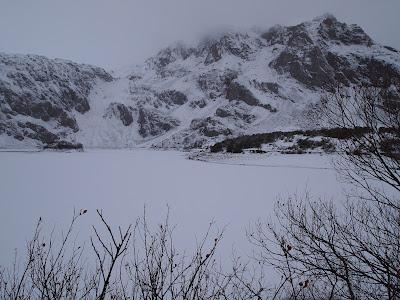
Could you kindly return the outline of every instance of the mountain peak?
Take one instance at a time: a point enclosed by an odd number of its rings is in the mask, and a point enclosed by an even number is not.
[[[369,36],[357,25],[349,25],[338,20],[330,13],[294,26],[276,26],[267,31],[227,31],[212,35],[193,44],[175,43],[148,59],[141,68],[133,69],[125,76],[114,78],[99,68],[33,56],[0,55],[0,147],[14,145],[42,145],[58,141],[80,142],[86,147],[131,147],[141,143],[145,146],[184,148],[203,147],[225,138],[238,135],[297,127],[303,129],[316,127],[307,120],[309,113],[318,102],[322,94],[330,91],[330,86],[337,84],[349,86],[365,83],[380,86],[387,83],[388,79],[399,80],[400,53],[393,49],[374,44]]]
[[[345,23],[339,21],[332,15],[327,14],[317,19],[314,19],[319,21],[318,34],[324,39],[336,43],[340,43],[346,45],[359,45],[372,46],[374,43],[372,39],[368,35],[360,26],[353,24],[349,25]]]
[[[330,22],[334,23],[338,21],[336,17],[332,14],[330,13],[326,13],[324,14],[319,16],[313,19],[312,22],[321,23],[326,22]]]

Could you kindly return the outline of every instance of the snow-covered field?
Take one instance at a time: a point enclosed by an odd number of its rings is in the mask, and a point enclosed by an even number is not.
[[[170,207],[171,223],[176,224],[176,241],[179,246],[190,247],[206,230],[210,221],[215,220],[217,229],[226,227],[224,240],[221,246],[222,254],[230,254],[233,246],[244,253],[250,249],[245,237],[245,231],[248,226],[259,219],[267,219],[277,198],[304,192],[307,188],[312,195],[341,200],[344,186],[337,180],[335,171],[329,165],[333,156],[325,155],[289,155],[271,154],[267,155],[201,156],[204,161],[192,160],[187,159],[187,153],[170,151],[132,150],[90,150],[85,152],[69,153],[61,152],[0,152],[0,265],[9,264],[15,248],[21,249],[31,235],[38,217],[42,217],[49,228],[65,226],[72,216],[73,209],[88,209],[88,214],[78,222],[79,236],[87,236],[91,232],[90,225],[96,223],[95,208],[101,208],[112,224],[129,224],[142,214],[145,205],[151,223],[161,221]]]

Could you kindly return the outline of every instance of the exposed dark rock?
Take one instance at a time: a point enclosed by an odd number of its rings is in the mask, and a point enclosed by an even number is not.
[[[23,130],[24,136],[28,137],[32,139],[38,140],[45,144],[53,143],[59,139],[59,137],[55,134],[47,130],[47,129],[40,125],[34,124],[30,122],[26,122],[25,124],[19,122],[19,126],[25,130]]]
[[[335,17],[331,16],[327,16],[320,24],[319,33],[325,39],[330,41],[334,41],[342,43],[346,45],[364,45],[369,46],[373,45],[373,41],[363,30],[363,29],[356,25],[348,25],[344,23],[338,22]]]
[[[336,81],[347,86],[351,83],[355,84],[359,82],[359,74],[357,74],[354,70],[352,65],[349,61],[347,57],[343,57],[338,55],[331,52],[327,52],[326,57],[327,61],[329,64],[333,69],[334,75],[333,75]]]
[[[281,26],[275,26],[271,28],[266,32],[261,35],[262,39],[263,38],[271,45],[280,44],[284,44],[284,36],[285,28]]]
[[[225,118],[231,116],[232,116],[232,115],[231,111],[227,110],[223,108],[218,108],[216,111],[216,116],[223,118]]]
[[[14,92],[13,90],[6,88],[0,82],[0,101],[2,97],[14,113],[14,115],[17,114],[28,116],[38,119],[40,119],[46,122],[52,119],[57,120],[60,126],[71,128],[74,132],[78,130],[78,127],[75,119],[67,114],[61,107],[56,105],[51,102],[46,100],[38,101],[35,96],[28,92],[21,95]]]
[[[255,120],[255,116],[251,114],[249,114],[233,107],[221,107],[216,110],[215,115],[221,118],[232,118],[236,120],[240,120],[249,123],[253,122]]]
[[[378,87],[382,87],[386,88],[390,86],[393,82],[400,82],[400,73],[399,69],[394,66],[387,63],[378,59],[370,58],[361,59],[360,67],[359,65],[358,72],[363,75],[363,77],[367,78],[371,84]]]
[[[269,104],[260,104],[259,106],[271,112],[272,113],[278,112],[277,111],[277,109],[273,107]]]
[[[176,60],[176,57],[173,56],[171,49],[167,48],[169,49],[162,50],[164,51],[158,53],[157,57],[157,61],[155,63],[158,68],[162,68],[166,66]]]
[[[210,117],[208,117],[204,119],[196,119],[192,120],[190,127],[190,129],[198,131],[201,134],[207,137],[218,137],[216,136],[222,135],[227,136],[232,134],[231,129],[227,128],[221,123],[217,120]]]
[[[133,123],[133,119],[132,114],[125,105],[118,105],[117,107],[123,124],[126,126],[128,126]]]
[[[30,75],[20,72],[11,72],[6,74],[7,78],[11,79],[14,84],[20,88],[34,88],[35,86],[34,80],[31,80],[33,79],[28,76]]]
[[[230,34],[232,35],[227,35],[223,37],[220,41],[226,51],[231,54],[235,56],[239,57],[243,59],[248,59],[249,56],[252,52],[252,50],[248,43],[245,42],[248,36],[243,34]]]
[[[262,104],[253,94],[253,93],[244,86],[236,82],[232,82],[228,87],[226,91],[226,98],[231,101],[235,100],[240,101],[242,101],[248,105],[253,106],[257,106],[262,107],[272,112],[276,112],[276,109],[274,108],[269,104]]]
[[[87,97],[85,97],[78,95],[76,91],[75,91],[69,87],[66,87],[62,90],[61,95],[61,100],[62,102],[65,106],[67,110],[74,109],[80,113],[82,114],[90,110],[90,106]]]
[[[163,78],[172,77],[177,78],[181,78],[190,73],[190,71],[184,68],[175,69],[173,68],[162,68],[156,71],[159,77]]]
[[[199,100],[191,101],[189,105],[191,106],[189,107],[196,108],[203,108],[207,106],[207,102],[203,99]]]
[[[75,118],[69,116],[67,113],[63,112],[60,116],[58,120],[59,124],[60,125],[67,128],[67,127],[72,129],[74,133],[79,131],[79,128],[75,119]]]
[[[271,82],[266,82],[261,85],[273,93],[278,94],[280,89],[280,88],[279,84]]]
[[[313,40],[310,35],[309,23],[303,23],[297,26],[285,27],[276,26],[262,35],[269,45],[280,44],[287,47],[269,64],[281,74],[288,74],[309,88],[322,88],[329,89],[329,87],[338,83],[344,84],[348,86],[351,83],[358,83],[361,79],[354,66],[354,61],[350,63],[349,58],[327,51],[327,44],[332,42],[347,45],[362,45],[369,46],[373,45],[372,39],[358,26],[338,22],[334,16],[327,15],[312,22],[320,22],[317,31],[318,37]],[[357,61],[357,57],[353,57],[353,60]]]
[[[281,44],[284,42],[282,38],[283,36],[282,31],[283,33],[284,29],[282,26],[276,26],[272,27],[267,31],[262,34],[261,33],[261,37],[267,41],[270,45]]]
[[[270,66],[276,69],[280,74],[286,73],[290,74],[295,79],[304,84],[310,88],[317,87],[321,88],[328,85],[332,84],[333,80],[333,70],[327,61],[324,55],[319,47],[315,46],[308,51],[303,53],[301,57],[295,52],[287,50],[282,51],[280,55],[275,60],[270,63]]]
[[[20,141],[24,140],[25,139],[23,135],[16,133],[18,134],[13,135],[14,138]],[[8,133],[8,135],[12,135],[10,134]]]
[[[208,65],[217,62],[221,59],[224,53],[227,53],[243,59],[247,59],[252,52],[252,50],[248,43],[244,42],[249,36],[242,34],[235,33],[237,34],[227,34],[223,36],[217,40],[211,40],[207,42],[205,48],[200,52],[207,52],[206,58],[203,64]]]
[[[244,86],[236,82],[232,82],[227,88],[226,93],[226,98],[231,101],[234,100],[242,101],[251,106],[255,106],[259,105],[259,100],[254,96],[250,90],[249,90]]]
[[[129,80],[134,81],[136,81],[142,79],[142,77],[138,75],[132,74],[134,75],[130,75],[129,78]]]
[[[214,99],[223,95],[225,91],[227,86],[234,80],[237,78],[238,74],[234,71],[229,69],[222,73],[214,69],[207,73],[201,74],[198,79],[198,84],[200,88],[210,99]]]
[[[222,58],[221,50],[218,44],[217,43],[210,46],[209,52],[204,63],[206,64],[204,65],[208,65],[218,61]]]
[[[104,117],[115,117],[121,120],[124,126],[128,126],[132,124],[133,123],[132,108],[128,107],[121,103],[111,103],[107,109],[107,111]]]
[[[234,80],[238,78],[238,73],[235,71],[231,70],[227,69],[229,70],[226,70],[220,79],[224,84],[226,86],[230,85]]]
[[[64,127],[63,132],[77,132],[79,129],[73,113],[75,111],[83,114],[90,109],[88,97],[92,88],[98,80],[109,82],[113,80],[112,76],[100,68],[75,63],[58,59],[54,60],[35,55],[14,55],[0,54],[0,69],[4,71],[5,76],[0,79],[0,108],[8,122],[9,134],[18,138],[22,135],[45,142],[51,142],[55,139],[55,135],[43,127],[34,124],[18,129],[17,115],[30,117],[47,122],[53,121],[51,126],[59,131],[60,127]]]
[[[287,28],[288,32],[288,39],[287,44],[289,47],[298,48],[304,48],[314,44],[313,40],[312,40],[303,24],[298,25],[290,27]]]
[[[274,68],[281,74],[288,74],[305,85],[310,88],[321,88],[329,90],[330,87],[338,83],[348,86],[351,84],[358,84],[362,82],[367,82],[376,86],[383,86],[388,83],[392,82],[393,78],[400,79],[400,72],[394,67],[386,62],[372,58],[364,58],[356,56],[348,57],[329,52],[324,53],[320,48],[315,46],[309,50],[303,52],[302,56],[298,56],[297,52],[286,49],[269,65]]]
[[[175,90],[166,90],[168,91],[164,91],[158,94],[158,98],[163,102],[169,105],[181,105],[185,104],[188,100],[187,96],[183,93]]]
[[[186,47],[183,45],[178,44],[174,47],[169,47],[162,50],[156,55],[156,57],[149,60],[147,62],[148,65],[153,65],[157,71],[160,71],[172,63],[179,59],[183,59],[183,60],[187,59],[190,55],[194,54],[196,50],[195,49]]]
[[[268,43],[270,45],[280,44],[295,48],[304,48],[311,45],[314,43],[309,34],[304,24],[299,24],[299,25],[287,27],[275,26],[260,36],[265,39]]]
[[[18,103],[21,105],[13,106],[13,103],[9,103],[11,107],[16,108],[15,110],[23,115],[23,112],[27,112],[26,115],[29,115],[37,119],[40,119],[47,122],[48,121],[52,118],[56,118],[61,115],[64,111],[59,107],[54,106],[52,103],[45,101],[46,102],[32,103],[32,105],[29,101],[22,103]],[[27,109],[25,110],[20,110],[18,111],[18,108],[22,108],[23,107]]]
[[[151,136],[156,136],[166,132],[174,128],[179,125],[179,121],[175,119],[158,114],[156,111],[151,111],[144,108],[139,108],[138,114],[139,134],[145,138]]]
[[[383,46],[383,47],[392,52],[396,53],[400,52],[399,51],[392,47],[388,46]]]
[[[254,80],[251,82],[254,87],[264,92],[270,92],[274,94],[279,94],[280,88],[281,88],[279,84],[274,82],[259,82],[255,80]]]

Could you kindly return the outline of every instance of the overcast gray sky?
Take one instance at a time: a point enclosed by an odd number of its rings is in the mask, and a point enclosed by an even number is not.
[[[372,38],[381,43],[400,48],[400,0],[200,0],[196,1],[188,0],[0,0],[0,51],[10,53],[32,53],[64,58],[111,68],[116,68],[141,62],[162,48],[178,40],[192,41],[209,32],[219,31],[223,28],[248,28],[255,26],[267,28],[275,24],[296,24],[327,12],[333,13],[340,20],[361,25]]]

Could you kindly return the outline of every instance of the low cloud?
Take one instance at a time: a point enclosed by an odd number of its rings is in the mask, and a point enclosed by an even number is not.
[[[396,32],[400,26],[400,20],[397,15],[400,10],[400,1],[396,0],[375,1],[369,0],[247,0],[203,0],[199,1],[183,0],[82,0],[59,1],[49,0],[22,0],[16,1],[0,0],[0,51],[11,53],[30,53],[41,54],[51,57],[60,57],[82,62],[113,68],[140,63],[160,49],[178,40],[192,42],[198,39],[205,34],[227,29],[239,29],[255,27],[267,28],[276,24],[293,25],[330,11],[342,21],[359,24],[378,42],[400,48],[400,35]]]

